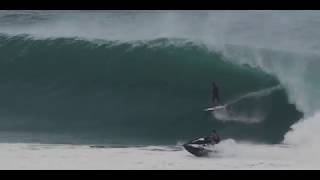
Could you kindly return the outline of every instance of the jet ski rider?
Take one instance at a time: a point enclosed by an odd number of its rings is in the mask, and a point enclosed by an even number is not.
[[[207,137],[207,140],[210,141],[211,144],[218,144],[220,141],[221,140],[220,137],[215,130],[212,130],[211,134]]]

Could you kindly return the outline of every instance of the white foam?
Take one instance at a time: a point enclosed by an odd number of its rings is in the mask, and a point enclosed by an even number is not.
[[[249,114],[248,112],[234,112],[231,114],[230,112],[226,111],[214,111],[213,114],[216,119],[224,122],[231,121],[239,122],[249,124],[262,122],[265,118],[265,115],[261,112],[249,110]]]
[[[296,149],[300,151],[303,157],[310,159],[317,160],[320,162],[320,155],[319,157],[318,153],[320,150],[320,139],[319,141],[320,133],[320,128],[319,124],[320,120],[320,112],[317,112],[312,116],[302,120],[292,126],[292,130],[288,132],[285,136],[284,141],[285,144],[291,144],[295,146]]]
[[[199,158],[192,155],[185,151],[152,151],[157,147],[147,148],[89,148],[88,146],[66,145],[26,144],[0,144],[0,152],[1,158],[0,165],[0,169],[58,169],[320,169],[320,165],[319,161],[305,159],[296,152],[295,148],[278,145],[269,146],[265,145],[256,145],[248,143],[237,143],[232,140],[227,140],[220,143],[216,150],[218,153],[206,158]],[[158,147],[164,149],[164,147]]]

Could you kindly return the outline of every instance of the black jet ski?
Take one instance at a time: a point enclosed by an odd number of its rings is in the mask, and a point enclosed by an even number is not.
[[[210,153],[214,151],[211,149],[213,144],[212,145],[211,141],[206,138],[201,137],[203,138],[198,138],[190,141],[184,144],[183,145],[183,146],[187,151],[196,156],[199,157],[209,156]]]

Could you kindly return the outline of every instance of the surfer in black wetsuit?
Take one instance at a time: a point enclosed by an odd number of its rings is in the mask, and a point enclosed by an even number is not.
[[[212,100],[213,106],[217,106],[221,104],[220,103],[219,91],[218,86],[214,83],[216,82],[212,82]]]
[[[217,106],[221,105],[221,103],[219,95],[219,91],[218,87],[214,81],[212,83],[212,100],[213,106]],[[225,105],[224,105],[226,110],[229,112],[231,112],[231,107],[227,104]]]

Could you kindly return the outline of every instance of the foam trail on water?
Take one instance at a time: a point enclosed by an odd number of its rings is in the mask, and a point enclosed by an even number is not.
[[[254,123],[258,123],[264,120],[265,119],[265,115],[262,112],[256,111],[249,113],[251,114],[239,113],[240,112],[236,113],[230,114],[230,112],[224,111],[215,111],[217,112],[213,112],[215,118],[218,120],[225,122],[232,121],[244,123],[249,124]]]
[[[232,121],[250,124],[253,123],[257,123],[261,122],[265,119],[266,115],[262,110],[251,108],[253,109],[249,109],[244,112],[224,109],[220,110],[213,111],[213,114],[216,119],[225,122]],[[281,85],[277,85],[277,86],[272,87],[253,92],[250,92],[239,97],[233,100],[228,101],[225,105],[225,106],[229,106],[231,108],[236,104],[246,99],[253,98],[259,98],[261,97],[270,95],[274,91],[282,89]]]

